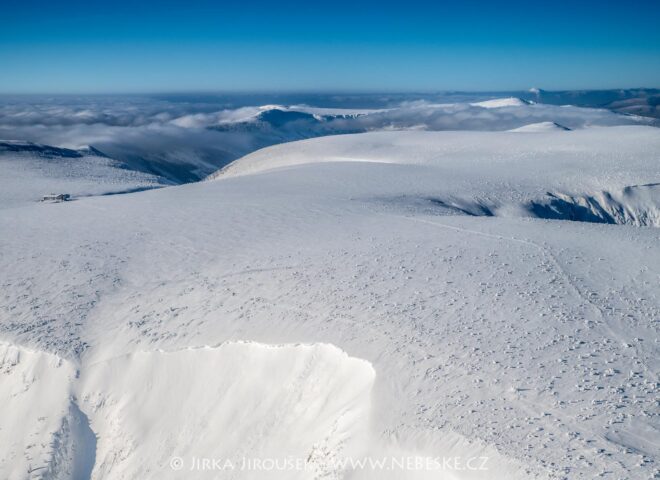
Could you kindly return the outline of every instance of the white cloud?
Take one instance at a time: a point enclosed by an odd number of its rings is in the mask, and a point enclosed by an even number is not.
[[[510,99],[499,101],[485,103],[434,103],[423,101],[404,101],[394,108],[367,111],[334,109],[330,110],[301,106],[291,107],[288,111],[302,112],[308,115],[295,114],[273,117],[257,117],[280,106],[246,106],[230,109],[218,104],[175,102],[148,99],[103,97],[75,98],[62,97],[53,99],[9,101],[0,102],[0,138],[29,141],[73,148],[91,144],[111,155],[140,169],[164,174],[176,181],[190,181],[211,172],[232,160],[259,148],[286,141],[341,133],[399,129],[448,130],[509,130],[536,123],[553,122],[574,129],[598,125],[602,126],[649,123],[654,121],[641,117],[619,115],[607,110],[515,102]]]

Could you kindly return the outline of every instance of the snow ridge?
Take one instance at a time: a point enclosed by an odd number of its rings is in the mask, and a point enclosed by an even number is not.
[[[138,352],[89,364],[83,362],[78,374],[68,362],[53,355],[29,350],[9,344],[0,344],[0,401],[15,414],[23,412],[27,415],[16,417],[13,425],[5,416],[0,438],[4,461],[0,461],[0,477],[23,479],[25,474],[45,479],[181,478],[177,468],[171,468],[171,459],[180,458],[189,469],[195,457],[231,459],[238,465],[248,458],[295,458],[307,462],[306,471],[294,472],[287,478],[308,478],[309,474],[337,477],[341,472],[338,460],[349,455],[357,455],[369,447],[368,418],[375,372],[368,362],[350,357],[332,345],[265,345],[252,342],[228,342],[215,347],[188,348],[176,351]],[[256,470],[240,478],[260,478],[264,471]],[[26,418],[34,419],[32,432],[25,423]]]
[[[489,109],[492,108],[517,107],[528,105],[533,102],[527,101],[519,98],[511,97],[506,98],[501,98],[489,100],[473,103],[471,105]]]

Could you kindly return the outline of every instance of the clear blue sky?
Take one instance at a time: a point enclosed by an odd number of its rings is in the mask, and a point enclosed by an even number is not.
[[[381,91],[516,90],[536,86],[547,89],[660,87],[660,0],[595,1],[561,0],[420,2],[350,1],[238,1],[152,0],[134,1],[0,0],[0,93],[61,93],[203,91]]]

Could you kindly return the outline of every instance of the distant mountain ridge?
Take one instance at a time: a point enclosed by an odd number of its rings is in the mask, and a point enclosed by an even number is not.
[[[29,153],[47,157],[80,158],[84,156],[93,156],[105,158],[111,158],[93,146],[89,145],[76,149],[67,148],[25,141],[15,140],[0,140],[0,153]]]
[[[605,108],[619,113],[632,114],[660,118],[660,89],[622,89],[600,90],[580,90],[548,91],[537,88],[533,88],[518,95],[522,98],[540,103],[556,105],[564,105],[568,104],[583,107]]]
[[[72,158],[79,158],[83,156],[83,154],[76,150],[35,143],[22,141],[2,140],[0,143],[0,153],[10,152],[14,153],[27,152],[42,156]]]

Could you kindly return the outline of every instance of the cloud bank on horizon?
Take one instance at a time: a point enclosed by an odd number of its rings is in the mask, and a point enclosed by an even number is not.
[[[569,129],[599,126],[654,124],[654,119],[632,115],[620,115],[608,110],[540,104],[514,98],[485,101],[478,97],[471,101],[439,103],[427,100],[404,100],[378,108],[322,108],[305,105],[276,105],[230,106],[206,102],[183,102],[149,98],[78,97],[44,99],[26,102],[6,101],[0,104],[0,139],[26,141],[70,148],[92,145],[114,158],[127,162],[138,170],[161,175],[177,183],[198,180],[237,158],[265,146],[283,142],[328,135],[385,130],[511,130],[537,123],[553,123]]]

